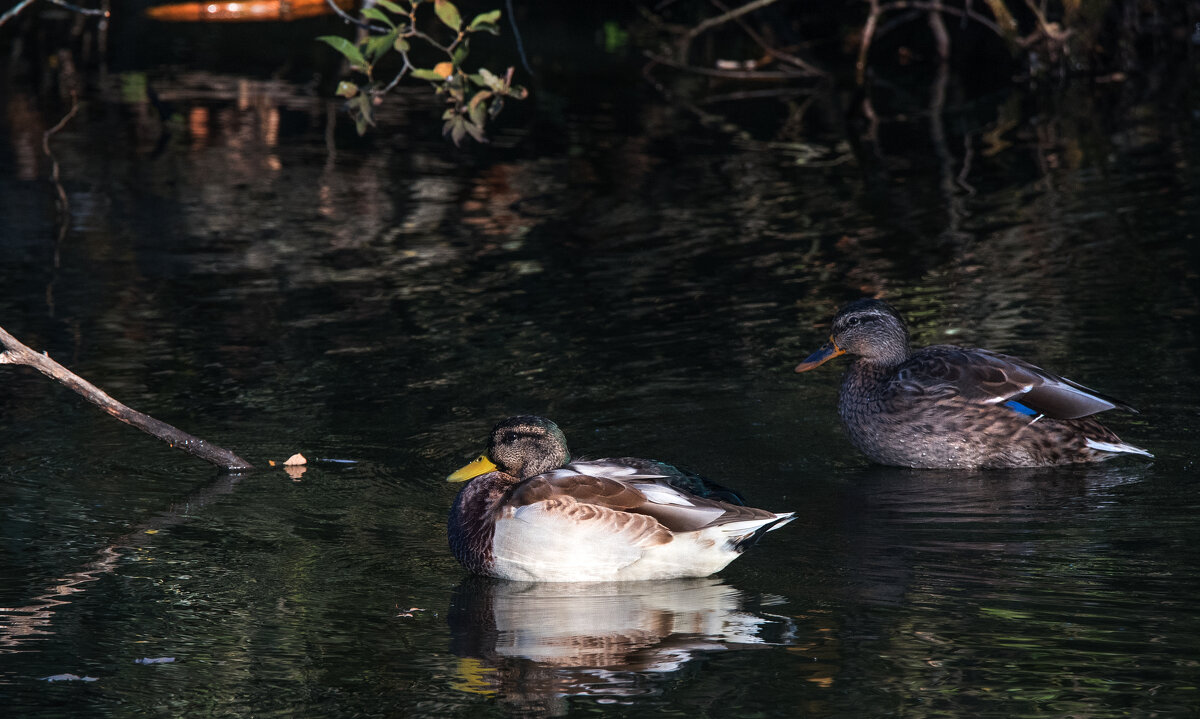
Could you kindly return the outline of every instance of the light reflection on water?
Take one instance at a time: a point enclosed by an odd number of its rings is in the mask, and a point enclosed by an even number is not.
[[[0,605],[0,692],[31,716],[55,704],[97,715],[150,714],[168,702],[180,714],[474,716],[518,711],[760,715],[1118,715],[1195,706],[1200,527],[1194,490],[1196,257],[1178,213],[1196,193],[1193,164],[1146,132],[1138,161],[1111,176],[1073,167],[1032,177],[980,156],[971,171],[976,194],[956,196],[953,233],[936,189],[919,170],[897,173],[884,198],[864,198],[853,165],[802,169],[765,151],[656,149],[577,119],[571,156],[496,153],[472,168],[446,161],[446,147],[401,139],[328,154],[319,103],[283,99],[270,88],[244,104],[180,93],[175,102],[212,105],[164,146],[137,107],[137,152],[96,159],[112,128],[82,122],[63,134],[57,151],[78,197],[76,227],[57,252],[30,238],[45,204],[13,202],[17,231],[3,231],[3,325],[131,404],[260,462],[299,451],[358,463],[313,466],[300,478],[257,473],[223,491],[211,475],[27,376],[13,374],[0,413]],[[444,519],[454,492],[440,478],[474,454],[496,418],[530,410],[558,420],[577,455],[637,454],[678,463],[745,492],[753,504],[798,512],[799,518],[713,579],[623,587],[543,587],[465,579],[445,548]],[[1156,452],[1158,460],[1036,472],[924,473],[870,467],[848,447],[834,416],[838,369],[797,378],[790,368],[822,340],[829,316],[845,298],[876,291],[901,304],[920,343],[950,341],[1014,352],[1137,405],[1145,414],[1111,419],[1118,433]],[[5,182],[6,197],[42,198],[25,158]],[[99,677],[85,688],[37,681],[63,672]],[[166,510],[194,490],[212,499]],[[175,656],[172,665],[134,665],[145,656]]]
[[[762,598],[751,610],[743,593],[715,578],[631,583],[522,583],[469,578],[455,589],[448,618],[452,652],[462,659],[458,690],[497,697],[503,706],[524,713],[559,715],[566,712],[565,697],[583,696],[630,704],[633,697],[662,693],[658,686],[692,659],[705,653],[788,644],[794,640],[792,622],[785,616],[767,613],[772,605],[785,603],[781,598]]]

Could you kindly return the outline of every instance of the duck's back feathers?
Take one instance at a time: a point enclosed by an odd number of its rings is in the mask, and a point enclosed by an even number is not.
[[[591,462],[577,462],[523,482],[513,492],[511,504],[516,507],[568,497],[576,502],[652,517],[668,530],[675,533],[694,532],[708,527],[737,522],[772,519],[778,517],[775,513],[700,497],[677,488],[670,483],[667,477],[645,473],[638,468],[618,464],[609,459]]]
[[[989,404],[1018,403],[1038,414],[1054,419],[1074,419],[1112,409],[1136,412],[1131,406],[1106,396],[1068,379],[1060,377],[1018,358],[982,349],[971,349],[945,345],[934,345],[918,351],[897,369],[894,382],[900,391],[936,396],[956,395],[969,401]]]

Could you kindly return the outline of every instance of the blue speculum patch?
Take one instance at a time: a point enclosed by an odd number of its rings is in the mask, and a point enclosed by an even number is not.
[[[1037,414],[1037,412],[1030,408],[1014,400],[1009,401],[1004,403],[1005,406],[1021,414],[1032,416]]]

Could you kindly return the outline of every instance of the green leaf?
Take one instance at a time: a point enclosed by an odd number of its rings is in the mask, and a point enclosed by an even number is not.
[[[500,35],[500,29],[498,25],[486,23],[482,23],[469,29],[469,31],[478,32],[486,32],[496,36]]]
[[[492,101],[488,109],[488,116],[493,119],[499,114],[503,107],[504,103],[503,97],[497,96]]]
[[[435,13],[443,23],[456,32],[461,31],[462,21],[459,12],[455,5],[448,0],[435,0]]]
[[[325,42],[339,52],[353,65],[360,67],[366,68],[369,64],[355,45],[341,36],[321,36],[316,39]]]
[[[498,21],[501,15],[501,10],[495,10],[477,15],[469,24],[468,29],[475,30],[482,24],[495,25]]]
[[[437,82],[441,82],[445,79],[439,74],[433,70],[429,69],[415,69],[410,73],[415,78]]]
[[[478,105],[494,95],[492,92],[487,90],[480,90],[472,97],[469,103],[469,106],[472,112],[473,112]]]
[[[367,127],[375,125],[373,114],[373,107],[371,99],[367,94],[360,94],[348,102],[350,113],[355,122],[357,131],[360,136],[365,134]]]
[[[496,92],[504,92],[504,81],[486,68],[480,68],[479,72],[479,76],[482,80],[481,85]]]
[[[338,85],[335,94],[346,98],[351,98],[358,94],[359,88],[357,84],[349,81],[341,81]]]
[[[409,13],[391,0],[376,0],[375,4],[385,9],[394,14],[401,15],[406,15]]]
[[[451,57],[453,64],[457,67],[461,66],[468,54],[468,44],[465,39],[452,53]]]
[[[487,143],[487,140],[481,125],[471,121],[468,121],[463,124],[466,130],[478,143]]]
[[[461,139],[466,135],[465,120],[459,115],[455,114],[454,116],[447,120],[443,127],[443,135],[449,134],[456,145],[460,145]]]
[[[368,38],[365,43],[364,50],[365,57],[373,64],[377,62],[388,50],[392,48],[394,41],[399,34],[394,30],[385,35],[379,35]]]
[[[377,8],[371,7],[361,11],[362,16],[371,19],[381,22],[394,29],[396,27],[394,22],[387,15]]]
[[[476,104],[473,98],[468,114],[471,122],[481,127],[485,124],[488,111],[488,106],[486,102],[480,102]]]
[[[393,46],[396,51],[406,55],[410,49],[410,45],[404,37],[397,37]]]

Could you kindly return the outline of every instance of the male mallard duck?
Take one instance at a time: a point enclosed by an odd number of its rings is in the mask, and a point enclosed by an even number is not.
[[[493,428],[486,453],[447,477],[452,482],[471,480],[457,495],[448,520],[449,545],[457,559],[471,572],[507,579],[543,581],[600,581],[703,577],[722,569],[766,533],[792,520],[792,513],[775,513],[702,497],[684,489],[696,479],[650,459],[620,458],[572,462],[563,433],[553,421],[535,416],[518,416],[504,420]]]
[[[1020,359],[987,350],[937,344],[912,352],[906,324],[894,308],[880,300],[862,299],[844,306],[834,318],[829,342],[795,368],[796,373],[810,370],[841,354],[856,355],[841,386],[838,410],[852,443],[874,461],[884,464],[916,468],[978,468],[1025,467],[1101,461],[1123,453],[1153,456],[1144,450],[1125,443],[1089,415],[1113,408],[1136,412],[1130,405],[1101,395],[1070,380],[1054,375]]]

